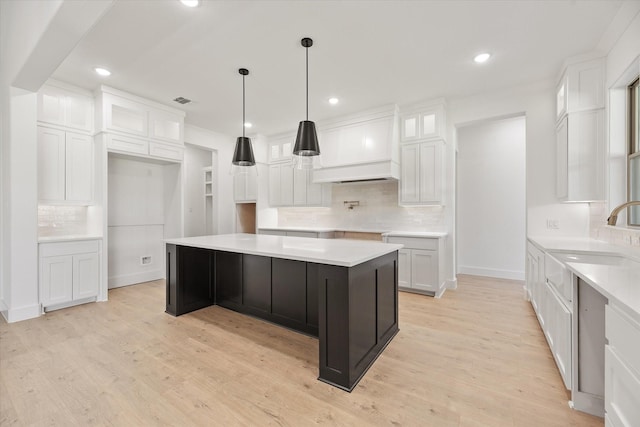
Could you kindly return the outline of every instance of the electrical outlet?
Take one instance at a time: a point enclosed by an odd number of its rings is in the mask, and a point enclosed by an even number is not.
[[[142,256],[140,259],[141,265],[148,265],[152,263],[152,257],[150,256]]]
[[[547,219],[546,223],[547,229],[559,229],[559,221],[556,219]]]

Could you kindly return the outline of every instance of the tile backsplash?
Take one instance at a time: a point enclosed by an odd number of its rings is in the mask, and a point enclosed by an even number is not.
[[[66,235],[87,234],[87,206],[60,206],[38,205],[38,228],[39,236],[51,236]]]
[[[352,230],[381,230],[416,231],[446,231],[443,206],[413,207],[404,207],[398,206],[398,181],[380,181],[355,183],[333,184],[332,189],[332,200],[331,207],[317,208],[300,208],[294,207],[278,208],[278,226],[300,227],[305,227],[311,226],[333,228],[342,228]],[[358,205],[350,209],[345,205],[346,201],[357,201]]]
[[[607,220],[609,212],[605,203],[600,202],[598,203],[590,203],[590,237],[596,239],[609,242],[617,245],[637,248],[640,252],[640,229],[636,229],[628,228],[623,225],[613,226],[607,226]]]

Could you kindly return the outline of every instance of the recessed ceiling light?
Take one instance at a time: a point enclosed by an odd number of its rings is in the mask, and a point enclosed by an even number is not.
[[[250,128],[252,127],[252,123],[248,122],[245,122],[244,125],[245,128]]]
[[[97,67],[93,69],[97,74],[101,76],[106,77],[111,75],[111,72],[105,68]]]
[[[483,63],[487,61],[490,57],[491,55],[488,53],[483,53],[476,55],[474,58],[474,62],[479,63]]]
[[[328,101],[331,105],[335,105],[339,103],[339,99],[335,97],[332,97],[328,99]]]
[[[180,0],[180,2],[184,5],[188,7],[195,7],[199,6],[200,2],[200,0]]]

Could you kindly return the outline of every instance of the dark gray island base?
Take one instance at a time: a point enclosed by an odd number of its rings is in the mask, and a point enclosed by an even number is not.
[[[215,304],[235,311],[257,317],[300,332],[319,337],[319,380],[350,392],[398,331],[397,250],[349,267],[179,245],[167,243],[167,272],[166,313],[177,316]]]

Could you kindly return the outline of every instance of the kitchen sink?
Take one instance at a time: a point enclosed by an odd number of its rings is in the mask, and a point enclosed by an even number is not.
[[[551,256],[563,262],[580,263],[594,264],[618,266],[628,266],[636,263],[622,256],[610,254],[595,254],[573,253],[553,252]]]

